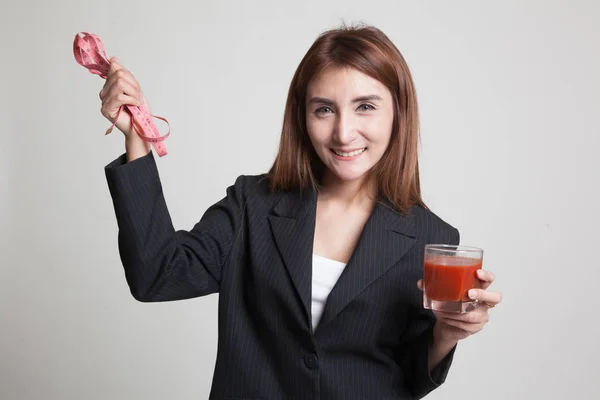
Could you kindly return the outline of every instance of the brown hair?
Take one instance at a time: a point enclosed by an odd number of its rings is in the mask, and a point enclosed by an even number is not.
[[[381,82],[390,90],[394,103],[394,117],[390,142],[384,155],[369,173],[376,178],[377,189],[381,196],[400,212],[405,212],[415,204],[426,207],[421,198],[418,165],[418,149],[419,125],[416,92],[410,71],[401,53],[383,32],[373,26],[364,25],[351,27],[345,26],[321,33],[299,64],[290,85],[285,110],[280,143],[278,153],[268,175],[271,191],[283,191],[312,188],[318,190],[321,175],[325,167],[313,148],[306,129],[305,113],[307,89],[312,77],[328,66],[353,68]]]

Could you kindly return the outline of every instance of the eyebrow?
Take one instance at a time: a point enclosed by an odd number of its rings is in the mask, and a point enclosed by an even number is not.
[[[361,96],[353,99],[352,102],[355,103],[367,101],[381,101],[383,100],[380,96],[376,95],[368,95],[364,96]],[[333,105],[335,103],[331,100],[326,98],[318,97],[312,97],[309,101],[309,103],[316,103],[329,105]]]

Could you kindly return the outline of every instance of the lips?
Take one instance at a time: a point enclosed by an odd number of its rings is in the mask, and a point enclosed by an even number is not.
[[[331,151],[338,156],[347,158],[348,157],[353,157],[363,153],[367,149],[365,146],[364,148],[350,149],[333,149],[332,147]]]

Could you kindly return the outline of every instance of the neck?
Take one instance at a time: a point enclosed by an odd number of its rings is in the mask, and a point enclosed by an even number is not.
[[[319,197],[325,201],[332,201],[346,207],[361,206],[369,206],[373,204],[377,192],[374,180],[367,181],[363,178],[352,181],[343,181],[327,171],[323,176],[321,187],[322,187]]]

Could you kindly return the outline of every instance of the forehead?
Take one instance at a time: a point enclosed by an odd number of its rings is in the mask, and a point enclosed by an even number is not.
[[[358,96],[363,95],[378,94],[384,97],[387,92],[387,88],[379,81],[351,67],[335,67],[331,66],[324,69],[314,76],[308,85],[307,96],[309,98],[315,96],[330,98],[341,98]]]

